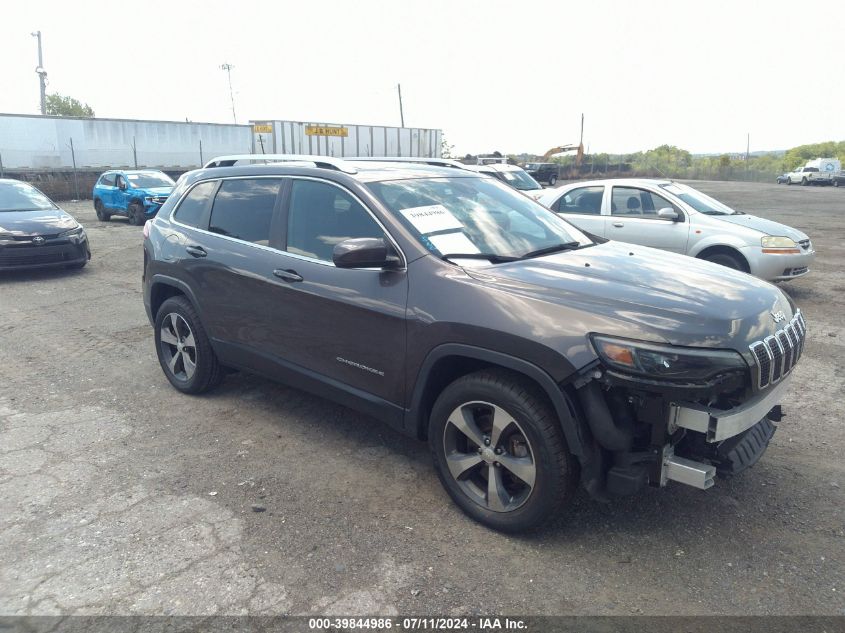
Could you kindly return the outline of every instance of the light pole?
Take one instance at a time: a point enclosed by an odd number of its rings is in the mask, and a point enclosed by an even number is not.
[[[226,71],[228,76],[229,87],[233,118],[234,123],[237,123],[233,93],[231,78],[231,71],[234,67],[232,64],[225,63],[220,66],[221,69]]]
[[[40,89],[40,109],[42,115],[46,115],[46,81],[47,73],[43,66],[42,42],[41,31],[39,30],[30,34],[38,39],[38,65],[35,70],[39,77]]]

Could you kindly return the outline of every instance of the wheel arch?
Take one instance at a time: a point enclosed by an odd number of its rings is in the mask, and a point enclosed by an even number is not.
[[[168,299],[177,296],[183,296],[191,303],[195,310],[199,311],[199,305],[193,292],[188,285],[177,279],[163,275],[154,275],[150,285],[149,305],[151,321],[155,321],[156,316],[162,304]]]
[[[725,254],[736,258],[743,267],[743,272],[750,273],[750,264],[747,258],[734,246],[723,244],[716,244],[705,247],[694,256],[700,259],[705,259],[709,256],[717,254]]]
[[[571,453],[579,458],[584,454],[587,441],[584,432],[572,406],[564,392],[551,376],[540,367],[522,359],[503,353],[468,345],[455,343],[441,345],[429,352],[420,369],[411,399],[411,405],[406,414],[405,429],[423,441],[427,438],[429,417],[435,401],[446,386],[464,375],[487,368],[504,368],[515,372],[534,382],[546,396],[556,413]]]

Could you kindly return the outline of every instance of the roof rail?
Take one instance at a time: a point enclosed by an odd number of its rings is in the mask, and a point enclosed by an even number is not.
[[[281,154],[240,154],[238,155],[224,155],[213,158],[205,164],[203,168],[225,167],[240,164],[264,164],[295,163],[304,164],[326,169],[331,169],[352,174],[357,173],[357,169],[342,159],[332,157],[313,155]]]
[[[393,162],[423,164],[433,166],[453,167],[463,169],[468,168],[465,164],[453,159],[436,158],[416,157],[348,157],[343,160],[351,162],[359,161],[368,162]]]

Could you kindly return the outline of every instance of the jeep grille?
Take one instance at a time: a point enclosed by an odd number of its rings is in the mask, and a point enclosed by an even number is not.
[[[763,340],[752,343],[749,347],[754,357],[757,382],[757,388],[762,389],[778,381],[790,372],[800,358],[806,336],[806,326],[802,315],[799,310],[789,323],[781,330]]]

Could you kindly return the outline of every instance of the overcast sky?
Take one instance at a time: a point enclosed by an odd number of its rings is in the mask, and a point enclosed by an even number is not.
[[[751,134],[751,151],[845,138],[845,81],[842,54],[845,12],[834,19],[790,2],[637,1],[607,2],[515,2],[454,0],[259,2],[235,2],[75,2],[4,2],[0,28],[0,113],[38,113],[37,47],[31,31],[42,30],[49,91],[70,95],[90,104],[101,117],[232,122],[224,62],[231,63],[238,123],[265,118],[318,122],[399,125],[396,84],[402,82],[406,126],[441,128],[457,152],[543,152],[556,144],[578,142],[581,111],[586,115],[584,143],[594,152],[629,152],[670,143],[697,153],[745,150],[746,132]]]

